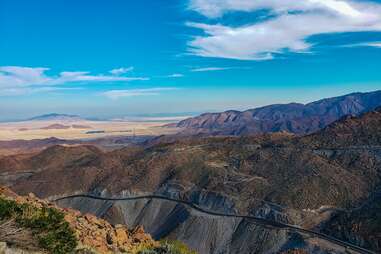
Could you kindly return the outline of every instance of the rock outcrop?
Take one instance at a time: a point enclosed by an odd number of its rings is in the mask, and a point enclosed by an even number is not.
[[[160,246],[159,244],[152,239],[150,235],[145,233],[142,226],[136,226],[134,229],[130,230],[124,225],[112,225],[105,220],[98,218],[94,215],[88,213],[83,215],[79,211],[67,208],[60,208],[57,206],[44,200],[38,199],[35,195],[31,194],[27,196],[19,196],[7,188],[0,187],[0,196],[4,198],[16,201],[19,204],[28,204],[38,208],[48,207],[56,209],[64,213],[64,219],[70,226],[70,227],[74,232],[80,248],[87,248],[92,249],[99,253],[134,253],[134,251],[141,246],[150,247]],[[7,249],[6,245],[2,248]]]

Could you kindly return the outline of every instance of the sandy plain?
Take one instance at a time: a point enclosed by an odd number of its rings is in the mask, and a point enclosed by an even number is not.
[[[0,123],[0,140],[5,141],[21,139],[25,140],[40,139],[52,137],[63,139],[90,139],[109,136],[157,135],[170,134],[176,133],[179,130],[175,128],[167,128],[163,126],[173,121],[170,121],[105,121],[88,121],[84,120],[76,121],[64,121],[50,120],[48,121],[32,121],[14,122]]]

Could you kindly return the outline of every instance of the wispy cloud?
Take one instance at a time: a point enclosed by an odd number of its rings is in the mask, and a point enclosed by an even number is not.
[[[0,86],[1,94],[7,94],[11,95],[16,94],[29,93],[31,90],[40,91],[44,90],[38,87],[51,87],[50,90],[59,90],[55,86],[73,83],[79,83],[83,84],[87,83],[106,82],[125,82],[137,80],[149,80],[145,77],[131,77],[101,74],[97,75],[91,74],[90,72],[76,71],[65,71],[61,72],[57,75],[48,75],[46,72],[50,70],[49,68],[36,67],[2,66],[0,69]],[[45,92],[49,89],[45,88]]]
[[[381,42],[376,42],[378,43],[373,42],[375,43],[368,43],[367,46],[381,48]]]
[[[8,87],[9,88],[20,87],[24,87],[32,85],[43,84],[51,82],[53,79],[45,75],[45,72],[50,68],[43,68],[39,67],[35,68],[26,67],[12,66],[4,66],[0,68],[0,88]]]
[[[306,40],[312,35],[347,32],[381,31],[381,4],[368,1],[330,0],[260,0],[256,1],[248,0],[191,0],[189,8],[211,19],[223,17],[225,13],[236,11],[252,12],[265,9],[270,10],[272,14],[268,18],[253,24],[246,24],[241,26],[188,22],[188,26],[200,29],[204,32],[204,35],[197,36],[188,43],[190,53],[200,56],[248,60],[266,60],[273,59],[274,55],[289,52],[308,52],[314,47]]]
[[[219,71],[227,70],[238,69],[252,69],[249,67],[243,67],[245,66],[239,67],[240,66],[236,67],[208,67],[198,68],[190,69],[191,72],[202,72]]]
[[[361,15],[361,11],[356,8],[357,3],[352,1],[342,0],[255,0],[257,1],[249,0],[190,0],[189,8],[198,12],[210,18],[216,18],[221,16],[228,12],[235,11],[251,12],[261,9],[266,9],[271,10],[276,13],[284,13],[291,10],[298,11],[306,11],[315,10],[328,11],[334,14],[338,13],[349,16],[356,17]]]
[[[219,71],[231,69],[231,67],[207,67],[203,68],[197,68],[189,70],[192,72],[204,72],[215,71]]]
[[[168,75],[165,77],[172,78],[177,78],[184,77],[184,75],[180,73],[176,73]]]
[[[101,74],[97,75],[94,75],[89,72],[77,71],[64,71],[55,76],[53,75],[48,76],[45,72],[51,69],[47,68],[34,68],[30,67],[10,66],[4,66],[0,68],[0,87],[16,87],[39,86],[37,85],[44,86],[59,85],[61,84],[79,82],[106,82],[117,81],[148,80],[148,78],[144,77],[131,77],[108,75]]]
[[[120,75],[130,72],[134,70],[134,67],[132,66],[128,67],[123,67],[111,70],[108,72],[114,75]]]
[[[117,90],[113,90],[107,91],[101,94],[109,98],[114,100],[125,97],[147,96],[160,95],[161,92],[165,91],[169,91],[178,90],[178,88],[174,87],[153,87],[155,88],[137,89]]]
[[[381,48],[381,42],[365,42],[363,43],[358,43],[343,45],[343,47],[372,47]]]
[[[148,80],[148,78],[142,77],[131,77],[119,76],[97,75],[92,75],[88,72],[61,72],[59,76],[53,81],[58,84],[73,82],[85,82],[83,81],[92,82],[100,82],[123,81],[144,80]]]
[[[14,88],[8,88],[0,89],[0,96],[16,96],[30,94],[39,93],[43,92],[46,93],[50,93],[66,91],[71,91],[82,90],[85,88],[81,87],[16,87]]]

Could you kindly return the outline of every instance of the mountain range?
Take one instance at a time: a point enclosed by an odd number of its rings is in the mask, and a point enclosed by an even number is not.
[[[132,228],[140,224],[156,239],[164,238],[181,240],[200,253],[345,253],[345,248],[323,239],[307,236],[298,232],[254,224],[250,219],[230,217],[220,217],[202,213],[182,204],[165,200],[150,199],[130,201],[114,201],[70,196],[81,193],[99,196],[123,198],[151,194],[183,200],[212,211],[229,214],[243,214],[298,226],[305,229],[326,233],[341,239],[377,252],[381,252],[381,219],[378,206],[373,202],[377,199],[381,182],[381,107],[355,116],[346,116],[314,133],[302,136],[281,132],[249,137],[199,137],[180,138],[174,141],[155,143],[146,147],[133,146],[106,152],[92,145],[54,145],[40,152],[27,155],[13,155],[0,158],[1,184],[6,185],[22,195],[32,192],[42,198],[53,199],[68,196],[57,203],[61,206],[74,208],[86,213],[90,212],[115,224],[125,224]]]
[[[83,120],[80,116],[76,115],[63,114],[53,113],[48,113],[50,114],[46,114],[37,116],[27,119],[29,121],[76,121]]]
[[[181,134],[185,134],[232,135],[249,135],[266,133],[284,131],[300,135],[312,133],[347,115],[352,115],[356,116],[362,113],[370,111],[381,105],[381,90],[377,91],[364,93],[354,93],[338,97],[324,99],[306,104],[293,103],[287,104],[278,104],[242,111],[231,110],[220,113],[206,113],[196,117],[186,119],[176,124],[168,125],[183,128]]]

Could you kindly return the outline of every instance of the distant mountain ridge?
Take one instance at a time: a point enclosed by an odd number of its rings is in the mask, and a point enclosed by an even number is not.
[[[248,135],[284,131],[297,134],[309,134],[317,131],[323,128],[346,115],[352,115],[356,116],[369,111],[373,110],[381,105],[381,90],[365,93],[354,93],[342,96],[324,99],[306,104],[293,103],[285,104],[276,104],[248,110],[244,111],[239,111],[231,110],[219,113],[206,113],[196,117],[185,119],[174,126],[184,128],[182,134],[201,134],[224,135]]]
[[[85,120],[78,115],[63,114],[53,113],[48,113],[50,114],[46,114],[33,117],[27,120],[32,121],[40,121],[57,120],[61,120],[59,121],[67,120],[76,121],[81,120]]]

